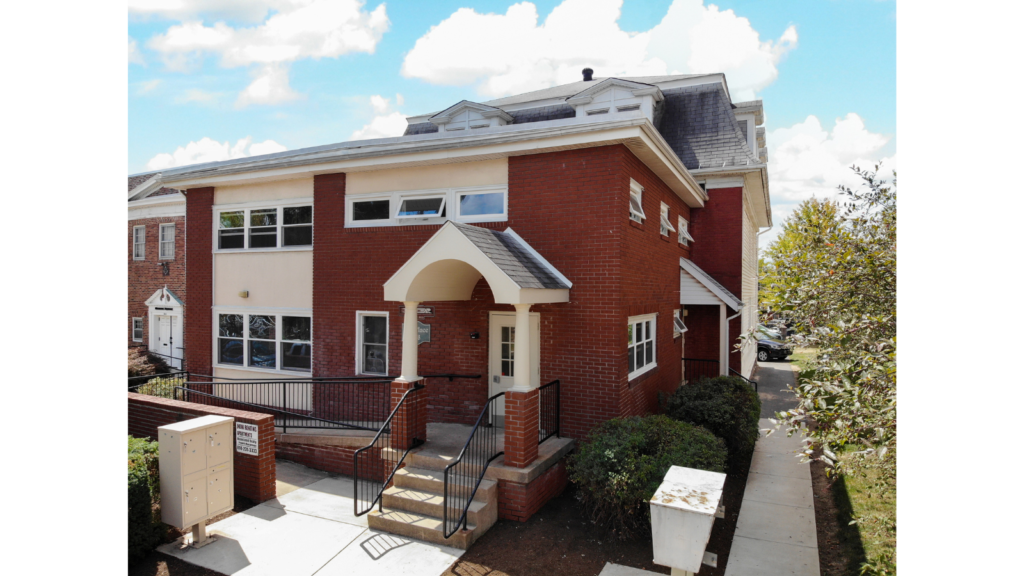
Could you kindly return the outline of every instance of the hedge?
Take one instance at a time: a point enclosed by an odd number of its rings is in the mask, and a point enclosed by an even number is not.
[[[727,376],[721,376],[711,379],[705,378],[680,387],[665,401],[665,414],[674,419],[704,427],[720,438],[724,439],[729,451],[729,471],[734,472],[747,469],[759,434],[759,423],[761,403],[757,393],[743,379]]]
[[[128,436],[128,559],[130,563],[143,557],[158,545],[165,526],[153,518],[153,503],[159,499],[159,479],[158,446],[157,442],[151,442],[144,438],[135,438]]]

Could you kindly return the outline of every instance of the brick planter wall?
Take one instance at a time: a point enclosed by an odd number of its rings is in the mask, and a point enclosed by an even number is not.
[[[133,436],[156,439],[158,427],[207,415],[212,415],[232,417],[235,421],[258,425],[259,457],[234,452],[234,469],[235,493],[258,503],[274,498],[276,494],[276,477],[274,420],[272,415],[197,404],[132,393],[128,393],[128,433]]]
[[[526,521],[551,499],[561,494],[567,485],[568,477],[565,465],[565,459],[562,459],[527,485],[504,480],[498,480],[498,517],[502,519],[520,521]]]

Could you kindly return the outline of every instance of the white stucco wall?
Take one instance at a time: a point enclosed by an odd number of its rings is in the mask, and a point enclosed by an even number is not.
[[[254,184],[249,184],[234,186],[217,186],[214,191],[214,205],[233,204],[246,202],[271,201],[282,199],[313,198],[313,177],[296,179],[276,181]]]
[[[252,252],[220,253],[214,255],[214,271],[215,279],[214,306],[295,308],[312,309],[313,257],[312,250],[292,252]],[[242,298],[237,293],[248,289],[249,298]]]
[[[492,160],[440,165],[349,173],[346,177],[346,195],[436,189],[508,184],[508,158]]]

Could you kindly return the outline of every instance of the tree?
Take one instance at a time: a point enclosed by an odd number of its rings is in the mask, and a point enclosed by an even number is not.
[[[787,221],[779,238],[766,250],[762,276],[761,309],[766,313],[783,316],[797,324],[791,343],[819,349],[811,370],[802,372],[795,390],[799,406],[776,417],[791,433],[810,417],[818,426],[807,435],[823,450],[819,460],[828,465],[832,474],[861,475],[870,467],[879,471],[876,489],[896,491],[896,173],[891,184],[878,177],[878,165],[871,171],[852,168],[864,182],[859,190],[840,185],[840,201],[806,200]],[[869,559],[877,567],[894,566],[894,558]],[[890,530],[896,531],[893,517]]]

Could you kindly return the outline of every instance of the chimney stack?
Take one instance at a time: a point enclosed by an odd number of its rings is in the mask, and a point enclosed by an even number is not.
[[[584,68],[582,71],[583,77],[583,81],[592,81],[593,79],[593,75],[594,71],[591,68],[587,67],[589,68]]]

